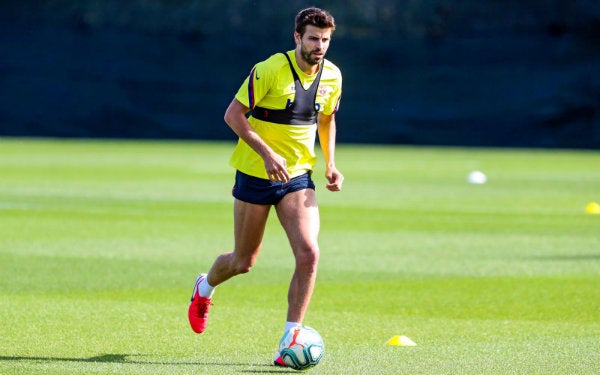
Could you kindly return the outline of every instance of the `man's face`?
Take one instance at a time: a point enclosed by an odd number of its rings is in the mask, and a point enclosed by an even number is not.
[[[301,37],[299,33],[294,34],[297,47],[300,49],[301,56],[303,61],[310,65],[317,65],[321,63],[328,49],[330,43],[332,31],[331,28],[320,28],[311,25],[307,25],[304,33]]]

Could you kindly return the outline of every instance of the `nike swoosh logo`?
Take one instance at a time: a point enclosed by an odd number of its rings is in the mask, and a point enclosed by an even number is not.
[[[256,80],[259,80],[261,78],[258,76],[258,72],[256,72],[255,75]]]

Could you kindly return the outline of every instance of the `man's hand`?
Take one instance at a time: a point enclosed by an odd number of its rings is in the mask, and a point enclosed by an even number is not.
[[[341,191],[342,189],[342,185],[344,180],[344,176],[334,167],[330,168],[328,168],[326,172],[326,177],[329,183],[326,186],[327,189],[334,192],[337,191]]]
[[[275,153],[271,153],[268,157],[264,158],[265,169],[270,180],[275,181],[287,182],[290,180],[290,176],[287,170],[287,164],[286,159]]]

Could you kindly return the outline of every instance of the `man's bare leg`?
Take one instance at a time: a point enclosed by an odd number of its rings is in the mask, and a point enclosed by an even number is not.
[[[319,256],[318,237],[320,222],[319,213],[314,190],[306,189],[287,194],[276,206],[278,217],[288,237],[295,259],[295,270],[291,280],[288,292],[288,306],[287,321],[301,323],[303,320],[311,300],[316,280],[318,260]]]
[[[254,265],[260,251],[264,232],[270,208],[268,205],[258,205],[245,202],[236,199],[234,203],[234,227],[235,245],[233,251],[219,255],[214,262],[208,274],[207,280],[210,285],[214,287],[222,283],[230,278],[239,274],[249,272],[252,266]]]

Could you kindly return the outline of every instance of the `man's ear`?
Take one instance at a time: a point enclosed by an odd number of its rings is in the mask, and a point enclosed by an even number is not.
[[[300,45],[301,43],[301,36],[298,32],[294,32],[294,38],[296,45]]]

